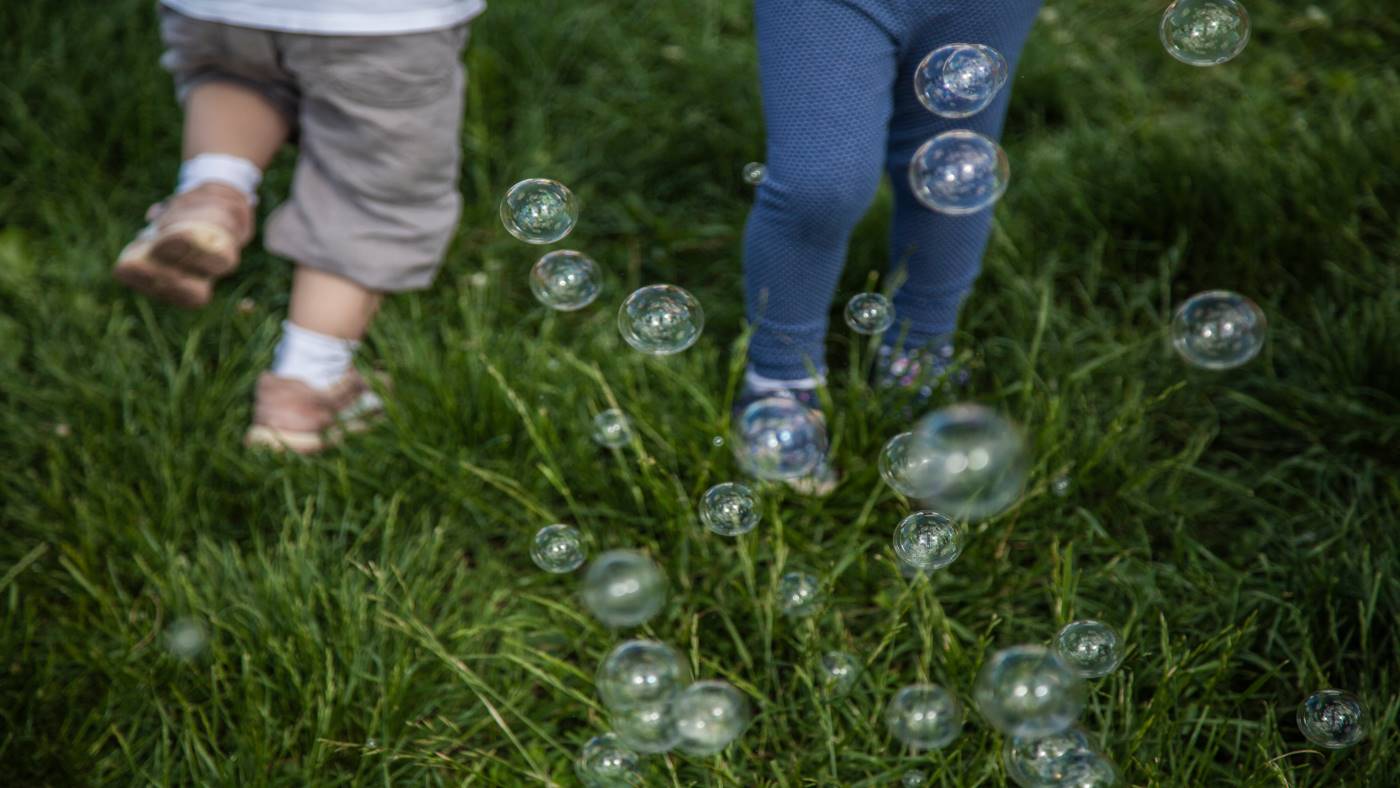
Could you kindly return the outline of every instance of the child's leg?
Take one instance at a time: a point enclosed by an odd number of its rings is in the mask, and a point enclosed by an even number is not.
[[[788,381],[809,378],[811,369],[825,370],[824,344],[831,301],[842,270],[850,233],[872,200],[880,178],[891,111],[890,86],[895,78],[895,42],[887,26],[842,0],[757,0],[755,10],[760,73],[767,133],[767,178],[759,187],[746,229],[744,257],[747,315],[755,329],[749,349],[750,372],[769,380]]]
[[[188,161],[202,154],[221,154],[247,160],[259,170],[264,170],[287,137],[289,130],[286,117],[261,94],[240,84],[224,81],[208,81],[193,87],[186,96],[183,147],[183,160]]]

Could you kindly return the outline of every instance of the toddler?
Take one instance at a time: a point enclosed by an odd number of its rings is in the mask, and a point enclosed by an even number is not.
[[[459,129],[466,81],[461,56],[471,20],[485,9],[483,0],[164,0],[158,9],[165,52],[160,62],[172,75],[184,111],[183,160],[174,194],[148,211],[149,225],[119,254],[114,277],[131,288],[182,307],[197,308],[208,304],[215,281],[232,273],[254,232],[254,208],[263,171],[285,140],[295,139],[299,153],[290,196],[269,215],[264,233],[265,247],[295,264],[289,310],[271,369],[259,378],[247,444],[312,453],[377,412],[380,402],[350,362],[375,312],[382,294],[425,288],[432,282],[459,217]]]

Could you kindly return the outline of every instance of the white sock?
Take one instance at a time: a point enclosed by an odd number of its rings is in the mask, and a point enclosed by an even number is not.
[[[769,378],[760,375],[750,368],[745,373],[745,383],[750,387],[761,392],[795,389],[815,389],[824,383],[824,377],[810,377],[793,380],[781,380]]]
[[[262,172],[252,161],[232,155],[215,153],[203,153],[183,162],[179,171],[176,193],[182,194],[208,182],[219,182],[233,187],[245,195],[252,204],[257,202],[256,192],[262,178]]]
[[[301,380],[317,390],[328,390],[338,382],[350,369],[354,353],[360,343],[323,334],[300,327],[288,320],[283,322],[283,334],[275,350],[272,372],[277,376]]]

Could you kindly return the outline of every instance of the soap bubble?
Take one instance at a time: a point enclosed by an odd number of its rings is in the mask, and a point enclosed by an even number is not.
[[[920,496],[938,510],[957,520],[968,521],[992,516],[1004,510],[1019,498],[1026,479],[1028,459],[1023,439],[1016,427],[988,408],[973,404],[957,404],[931,412],[916,425],[912,449],[928,466],[922,477]]]
[[[814,613],[824,601],[824,595],[819,580],[812,575],[800,572],[788,572],[781,577],[776,590],[777,600],[780,612],[786,616],[794,618],[806,617]]]
[[[1072,726],[1060,732],[1038,737],[1006,736],[1003,742],[1002,761],[1008,777],[1014,782],[1026,788],[1040,788],[1040,786],[1057,785],[1065,778],[1072,762],[1072,757],[1080,751],[1091,751],[1092,747],[1086,734],[1079,727]]]
[[[620,448],[628,444],[632,437],[630,421],[624,413],[617,409],[609,409],[599,413],[594,417],[592,437],[595,442],[602,446],[609,448]]]
[[[1111,788],[1119,784],[1120,776],[1116,765],[1105,756],[1091,749],[1079,749],[1073,751],[1066,757],[1064,767],[1064,776],[1054,785],[1058,788]]]
[[[996,142],[978,133],[967,130],[952,130],[940,134],[927,141],[914,153],[909,170],[910,185],[915,198],[932,210],[951,215],[965,215],[975,213],[991,206],[1005,193],[1010,175],[1009,162],[1004,152]]]
[[[859,293],[848,301],[845,311],[845,321],[850,328],[857,333],[867,335],[881,334],[893,324],[895,318],[894,309],[888,298],[878,293]]]
[[[633,707],[668,702],[675,697],[690,680],[689,667],[676,651],[666,644],[650,640],[630,640],[616,646],[601,663],[595,681],[600,698],[609,709],[615,711]]]
[[[561,183],[546,179],[529,179],[517,183],[509,189],[500,205],[501,220],[509,233],[519,240],[534,244],[549,244],[560,240],[569,234],[575,225],[579,211],[576,199],[570,190]]]
[[[938,115],[950,118],[964,118],[981,111],[991,102],[1006,83],[1010,68],[1004,57],[993,48],[978,44],[948,44],[932,51],[917,65],[914,77],[914,87],[916,95],[925,108]]]
[[[1086,619],[1069,623],[1060,630],[1055,640],[1055,651],[1070,669],[1082,678],[1098,678],[1113,672],[1120,664],[1124,656],[1121,638],[1114,628],[1099,621]]]
[[[705,319],[700,302],[686,290],[672,285],[645,286],[629,295],[620,308],[618,318],[619,330],[625,341],[636,350],[653,355],[670,355],[686,350],[697,341],[703,330]]]
[[[534,537],[530,552],[532,560],[539,568],[551,573],[566,573],[574,571],[584,562],[586,555],[580,531],[570,526],[559,523],[541,528]]]
[[[1237,56],[1248,43],[1250,32],[1249,18],[1244,6],[1234,0],[1175,0],[1164,12],[1159,30],[1160,38],[1168,53],[1181,62],[1195,66],[1209,66],[1221,64]]]
[[[640,753],[654,754],[668,751],[674,748],[680,739],[672,703],[666,702],[615,710],[611,715],[612,726],[623,744]]]
[[[884,446],[878,460],[879,471],[882,478],[893,490],[907,497],[919,498],[930,490],[930,459],[928,454],[915,450],[914,435],[910,431],[893,436]]]
[[[727,482],[712,486],[703,496],[700,503],[700,519],[707,529],[724,536],[736,536],[753,530],[761,519],[755,494],[748,486],[739,483]]]
[[[630,550],[613,550],[602,554],[591,563],[584,577],[583,600],[592,613],[606,625],[614,627],[638,626],[651,618],[663,607],[666,597],[666,580],[660,569],[646,555]]]
[[[949,565],[957,559],[962,552],[964,539],[964,530],[950,518],[933,511],[919,511],[906,516],[896,528],[893,542],[895,552],[901,561],[915,568],[926,571],[940,569]]]
[[[164,634],[166,648],[175,657],[182,660],[192,660],[199,656],[206,648],[208,639],[205,627],[199,620],[188,617],[182,617],[174,620]]]
[[[1170,330],[1174,349],[1188,364],[1211,370],[1224,370],[1240,366],[1253,359],[1261,351],[1267,332],[1267,320],[1262,310],[1251,300],[1232,291],[1216,290],[1193,295],[1178,308],[1173,317]]]
[[[529,280],[530,289],[538,301],[546,306],[559,311],[572,311],[581,309],[593,303],[601,291],[601,273],[596,263],[589,257],[579,252],[570,250],[557,250],[545,254],[532,267]]]
[[[828,446],[824,424],[817,413],[792,397],[770,397],[751,402],[733,424],[733,445],[737,460],[746,472],[761,479],[772,480],[795,479],[809,475],[818,468],[826,455]]]
[[[1313,693],[1297,709],[1297,725],[1308,740],[1319,746],[1330,749],[1341,749],[1357,744],[1368,734],[1369,716],[1365,705],[1356,695],[1342,690],[1328,689]]]
[[[1056,478],[1052,481],[1051,488],[1053,494],[1058,497],[1066,497],[1071,490],[1072,482],[1068,477],[1062,476]]]
[[[692,756],[705,756],[717,753],[741,735],[749,721],[750,714],[748,701],[739,691],[726,682],[710,680],[697,682],[683,690],[673,703],[673,712],[680,737],[677,748]]]
[[[837,698],[847,696],[857,683],[862,669],[861,662],[853,655],[840,651],[831,651],[822,655],[818,664],[818,680],[823,691],[830,697]]]
[[[1003,732],[1014,736],[1037,737],[1056,733],[1069,727],[1078,716],[1085,702],[1085,685],[1056,654],[1041,646],[1020,645],[997,652],[988,660],[979,673],[974,690],[978,707],[986,721]]]
[[[885,721],[892,735],[915,749],[940,749],[956,739],[961,732],[963,720],[962,706],[952,694],[940,686],[931,684],[913,684],[900,689],[889,702],[885,714]]]
[[[764,164],[757,162],[749,162],[743,168],[742,174],[744,180],[747,184],[756,186],[765,181],[767,176],[767,168]]]
[[[643,785],[637,754],[625,746],[616,734],[606,733],[592,738],[584,745],[575,762],[575,774],[586,788],[626,788]]]
[[[927,774],[918,770],[910,770],[905,772],[901,779],[901,783],[904,788],[917,788],[924,785],[927,780]]]

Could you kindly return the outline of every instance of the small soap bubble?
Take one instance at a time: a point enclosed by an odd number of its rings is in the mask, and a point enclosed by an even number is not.
[[[756,496],[750,488],[743,484],[728,482],[712,486],[702,497],[699,510],[702,523],[712,532],[725,536],[737,536],[753,530],[761,519]]]
[[[1189,65],[1205,67],[1221,64],[1235,57],[1245,48],[1250,36],[1249,18],[1244,6],[1235,0],[1175,0],[1164,12],[1159,30],[1160,38],[1168,53],[1178,60]]]
[[[175,657],[182,660],[193,660],[203,653],[207,645],[207,632],[203,622],[189,617],[182,617],[174,620],[165,632],[165,643],[168,650]]]
[[[616,646],[600,664],[595,681],[600,698],[609,710],[616,711],[634,707],[670,702],[690,680],[688,665],[675,650],[666,644],[650,640],[630,640]]]
[[[579,211],[577,201],[571,191],[561,183],[546,179],[528,179],[517,183],[508,190],[500,205],[500,213],[503,224],[510,234],[521,241],[534,244],[547,244],[559,241],[571,232],[577,220]]]
[[[1112,788],[1120,783],[1119,772],[1115,764],[1104,755],[1091,749],[1080,749],[1072,752],[1067,756],[1064,767],[1064,776],[1054,785],[1066,788]]]
[[[1349,692],[1335,689],[1328,689],[1312,693],[1297,709],[1297,725],[1308,740],[1317,745],[1329,749],[1340,749],[1356,745],[1367,735],[1369,726],[1369,715],[1366,707],[1359,697]]]
[[[677,749],[694,756],[707,756],[719,752],[742,734],[750,719],[748,699],[731,685],[722,681],[707,680],[697,682],[683,690],[673,703],[673,712],[679,734]]]
[[[756,186],[764,182],[767,176],[767,168],[764,164],[757,162],[749,162],[743,168],[742,174],[744,180],[747,184]]]
[[[642,553],[630,550],[614,550],[603,553],[591,563],[584,577],[583,590],[583,602],[601,622],[612,627],[628,627],[641,625],[662,609],[666,599],[666,579],[659,567]]]
[[[594,417],[592,437],[596,443],[607,448],[621,448],[630,442],[632,435],[630,421],[624,413],[617,409],[609,409],[599,413]]]
[[[1099,621],[1086,619],[1072,622],[1062,627],[1055,640],[1055,650],[1068,667],[1082,678],[1098,678],[1115,671],[1122,661],[1124,653],[1121,637],[1113,627]]]
[[[857,333],[867,335],[883,334],[893,323],[895,318],[894,309],[888,298],[878,293],[861,293],[854,296],[848,301],[845,311],[845,319],[848,326]]]
[[[1085,688],[1083,683],[1055,653],[1041,646],[1020,645],[997,652],[983,666],[976,681],[975,696],[978,707],[986,721],[1003,733],[1024,737],[1045,736],[1065,730],[1076,720],[1085,703]]]
[[[941,117],[956,118],[968,117],[986,108],[1006,83],[1010,69],[1005,58],[993,48],[978,44],[948,44],[932,51],[917,65],[914,77],[914,87],[916,95],[925,108]]]
[[[719,448],[724,446],[725,441],[723,437],[716,435],[711,438],[711,443],[714,447]]]
[[[878,466],[881,477],[895,491],[907,497],[916,498],[923,496],[931,489],[930,454],[916,450],[913,432],[905,432],[894,436],[884,445],[878,460]]]
[[[601,291],[601,273],[596,263],[586,255],[572,250],[557,250],[545,254],[532,267],[529,279],[530,289],[539,302],[552,309],[563,311],[573,311],[581,309],[593,303]]]
[[[1262,310],[1251,300],[1232,291],[1216,290],[1194,295],[1181,304],[1173,316],[1170,330],[1174,349],[1190,365],[1210,370],[1223,370],[1238,367],[1253,359],[1262,349],[1267,333],[1267,320]]]
[[[1071,480],[1065,476],[1060,476],[1053,480],[1051,486],[1052,493],[1056,496],[1062,498],[1068,496],[1071,490],[1072,484]]]
[[[818,663],[818,680],[823,691],[829,696],[835,698],[844,697],[851,692],[858,680],[862,669],[861,662],[854,656],[846,652],[838,651],[831,651],[822,655]]]
[[[703,330],[705,319],[700,302],[686,290],[672,285],[645,286],[629,295],[620,308],[618,318],[619,331],[626,342],[636,350],[652,355],[670,355],[686,350],[697,341]]]
[[[956,697],[942,687],[932,684],[913,684],[900,689],[889,702],[885,714],[885,721],[893,736],[916,750],[928,750],[941,749],[959,736],[963,722],[962,708]]]
[[[1066,776],[1074,755],[1079,752],[1092,750],[1088,737],[1080,728],[1072,726],[1058,733],[1037,737],[1005,736],[1002,749],[1002,761],[1008,777],[1023,788],[1036,788],[1049,785],[1058,785]]]
[[[537,566],[547,572],[559,574],[571,572],[581,566],[586,557],[581,534],[576,528],[562,524],[555,524],[541,528],[536,534],[532,542],[530,554],[532,559]]]
[[[792,397],[769,397],[750,403],[733,424],[733,445],[736,458],[746,472],[760,479],[771,480],[797,479],[813,473],[825,458],[828,448],[826,431],[820,415]]]
[[[643,784],[638,755],[624,745],[616,734],[606,733],[592,738],[582,748],[575,762],[575,774],[586,788],[629,788]]]
[[[788,572],[781,577],[776,590],[777,601],[780,612],[784,615],[793,618],[799,618],[813,615],[824,601],[824,595],[819,580],[814,576],[801,572]]]
[[[669,751],[681,740],[671,701],[623,709],[611,712],[612,727],[623,744],[639,753],[654,754]]]
[[[954,562],[962,552],[964,540],[964,528],[943,514],[931,511],[919,511],[906,516],[896,528],[893,541],[895,552],[902,562],[919,570],[930,571],[943,568]]]
[[[929,209],[951,215],[965,215],[975,213],[991,206],[1005,193],[1010,177],[1009,161],[1001,147],[994,141],[976,132],[965,130],[952,130],[937,135],[926,142],[914,153],[909,170],[910,186],[915,197]]]
[[[913,449],[927,465],[919,495],[934,508],[957,520],[967,521],[990,517],[1004,510],[1019,498],[1027,476],[1028,458],[1023,438],[1015,426],[988,408],[973,404],[957,404],[929,413],[915,426]]]
[[[927,776],[925,772],[918,770],[910,770],[905,772],[901,779],[901,783],[904,788],[917,788],[926,784]]]

